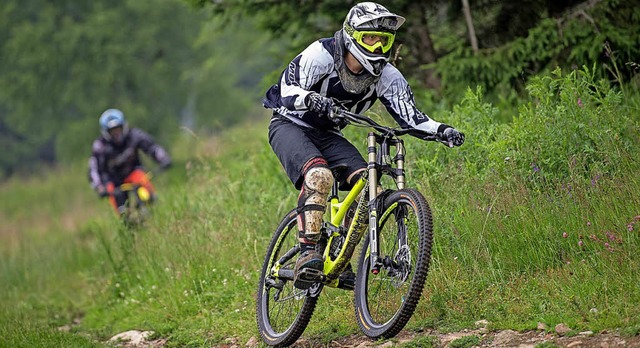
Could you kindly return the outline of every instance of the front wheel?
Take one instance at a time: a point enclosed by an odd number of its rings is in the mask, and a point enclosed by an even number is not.
[[[373,339],[390,338],[402,330],[411,317],[421,296],[429,268],[433,236],[431,210],[421,193],[413,189],[402,189],[392,193],[384,199],[383,209],[379,212],[378,233],[379,256],[382,264],[379,270],[372,273],[370,264],[369,237],[365,238],[359,260],[356,281],[354,302],[357,322],[364,334]]]
[[[292,345],[304,331],[310,320],[317,302],[317,295],[321,288],[320,284],[307,290],[296,289],[293,285],[293,273],[296,259],[298,255],[297,242],[298,244],[297,213],[295,209],[285,216],[276,230],[268,247],[261,272],[257,294],[257,302],[256,315],[258,327],[263,340],[267,345],[280,347]],[[316,295],[310,296],[311,292]]]

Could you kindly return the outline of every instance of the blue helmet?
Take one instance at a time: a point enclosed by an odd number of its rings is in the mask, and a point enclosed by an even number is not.
[[[118,127],[122,127],[123,131],[123,135],[126,135],[128,131],[128,127],[123,112],[117,109],[109,109],[104,111],[100,117],[99,122],[100,127],[102,135],[108,140],[111,140],[111,136],[108,130]]]

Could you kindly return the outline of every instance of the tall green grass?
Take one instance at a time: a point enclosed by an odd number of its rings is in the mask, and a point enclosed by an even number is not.
[[[93,219],[101,215],[95,195],[91,193],[86,182],[86,169],[75,166],[63,169],[53,169],[49,173],[27,179],[13,179],[0,187],[0,297],[0,347],[95,346],[90,338],[59,330],[83,316],[86,309],[91,303],[91,286],[94,276],[91,272],[101,256],[86,226]]]
[[[588,69],[539,77],[530,84],[531,98],[523,101],[519,112],[509,124],[491,122],[498,109],[484,102],[481,91],[470,91],[454,110],[440,110],[438,120],[452,124],[467,133],[467,144],[453,150],[437,144],[407,138],[409,184],[423,192],[433,208],[435,228],[433,261],[422,301],[406,329],[434,328],[445,331],[472,326],[475,321],[486,318],[494,328],[532,329],[541,321],[551,327],[561,321],[579,330],[623,329],[636,334],[640,325],[639,259],[635,256],[640,242],[640,186],[637,175],[640,165],[635,157],[639,142],[638,94],[623,94],[594,79]],[[109,214],[99,214],[68,234],[39,235],[37,243],[26,236],[14,248],[2,249],[1,290],[10,295],[3,301],[5,329],[0,334],[20,343],[49,342],[78,339],[86,345],[104,341],[117,332],[134,329],[152,330],[169,339],[169,346],[209,346],[223,343],[227,337],[236,337],[240,345],[258,335],[255,323],[255,296],[258,274],[269,239],[280,218],[295,204],[297,195],[268,144],[266,116],[213,138],[199,138],[192,133],[174,151],[178,162],[168,175],[157,179],[160,198],[146,227],[126,230]],[[327,288],[304,336],[324,342],[359,331],[353,317],[352,292]],[[363,137],[367,130],[350,129],[345,134],[364,150]],[[56,328],[76,320],[70,334],[58,332]],[[23,210],[16,201],[12,216]]]

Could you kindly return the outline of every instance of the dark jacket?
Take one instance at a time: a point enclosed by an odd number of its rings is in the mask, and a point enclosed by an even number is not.
[[[128,175],[135,170],[142,167],[139,155],[140,150],[149,156],[162,167],[170,166],[171,158],[164,148],[157,144],[150,135],[139,129],[135,128],[131,128],[124,137],[122,144],[117,145],[101,136],[93,142],[92,150],[92,154],[89,160],[89,180],[93,188],[112,182],[117,185],[121,184]]]

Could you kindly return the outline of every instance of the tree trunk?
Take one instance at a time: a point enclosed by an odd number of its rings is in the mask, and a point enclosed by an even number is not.
[[[407,29],[412,39],[411,41],[414,47],[410,47],[412,53],[415,52],[416,65],[413,69],[421,75],[421,79],[426,87],[431,89],[440,90],[441,84],[441,79],[436,73],[434,69],[423,69],[419,67],[426,64],[435,63],[437,60],[437,55],[435,51],[433,43],[427,23],[426,8],[422,2],[412,3],[409,13],[417,15],[411,21],[412,25]]]
[[[469,4],[468,0],[462,0],[463,8],[463,10],[467,25],[471,44],[474,54],[478,54],[478,48],[477,39],[474,28]]]

